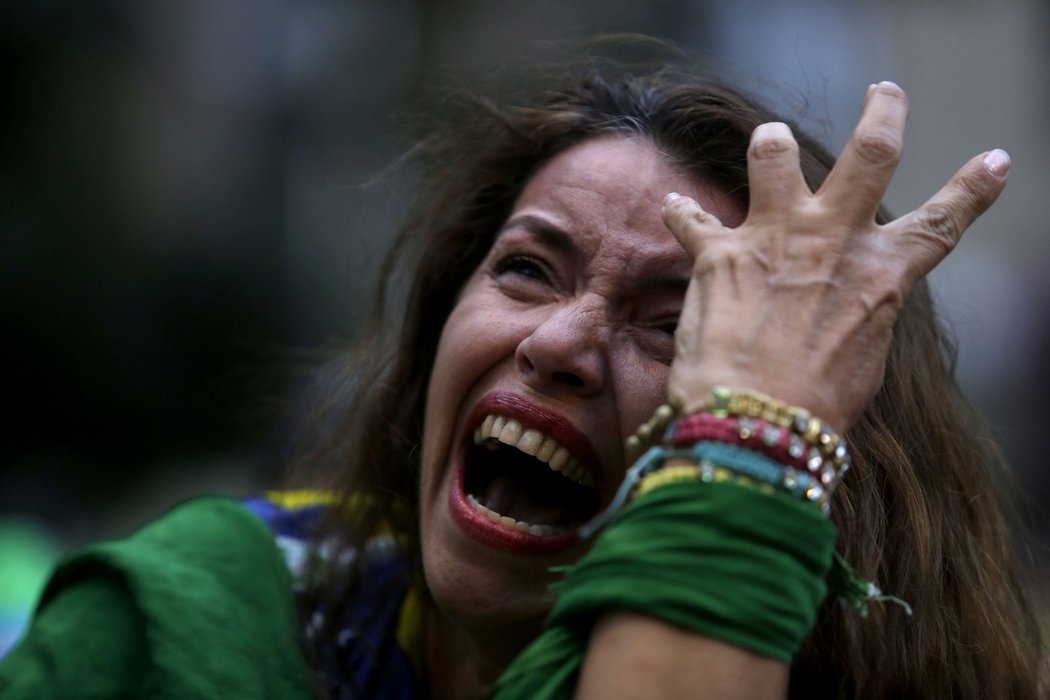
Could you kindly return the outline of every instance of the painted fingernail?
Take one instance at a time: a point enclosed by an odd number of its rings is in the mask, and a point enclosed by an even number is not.
[[[984,164],[988,171],[997,177],[1003,177],[1008,173],[1011,162],[1010,157],[1007,152],[1001,149],[994,149],[987,154],[984,159]]]
[[[667,205],[682,197],[683,196],[676,192],[669,192],[665,197],[663,203]]]

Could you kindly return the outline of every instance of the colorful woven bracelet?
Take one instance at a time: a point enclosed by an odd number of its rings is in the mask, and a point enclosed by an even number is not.
[[[831,490],[821,482],[820,478],[801,470],[780,464],[767,456],[753,450],[722,442],[701,441],[688,448],[673,449],[666,451],[664,459],[684,459],[700,465],[707,461],[753,480],[771,485],[817,505],[826,513],[830,510],[829,498]]]
[[[611,503],[593,519],[579,529],[581,537],[588,538],[608,523],[633,495],[640,482],[651,475],[680,465],[663,466],[669,460],[688,461],[701,470],[723,469],[734,474],[744,486],[753,481],[784,490],[795,496],[818,505],[826,515],[830,510],[829,499],[833,486],[824,486],[820,479],[802,470],[783,465],[756,451],[719,441],[701,441],[687,448],[652,446],[628,470]]]
[[[730,482],[765,493],[773,493],[777,490],[772,485],[754,480],[705,459],[699,465],[684,465],[668,466],[651,473],[641,479],[636,488],[636,496],[640,496],[663,486],[690,480],[700,480],[706,482]]]
[[[807,473],[818,479],[828,491],[833,491],[848,467],[848,455],[843,444],[841,449],[843,453],[839,459],[826,457],[820,449],[806,445],[802,438],[786,428],[782,428],[758,419],[746,417],[721,417],[703,413],[683,417],[674,422],[668,432],[670,444],[680,448],[702,440],[715,440],[739,445],[767,455],[782,464]]]
[[[764,421],[745,417],[721,417],[708,413],[702,413],[682,417],[675,421],[670,432],[670,444],[681,447],[703,440],[716,440],[736,444],[761,452],[786,465],[801,469],[806,468],[809,448],[800,438],[789,430]]]
[[[849,468],[850,459],[845,440],[837,435],[828,424],[803,409],[787,405],[758,392],[720,387],[716,387],[708,401],[704,403],[707,412],[718,418],[736,418],[744,423],[745,429],[758,426],[758,421],[790,432],[788,445],[789,455],[794,458],[800,451],[798,442],[802,442],[805,462],[805,471],[819,479],[828,491],[833,491]],[[793,459],[787,462],[797,468],[803,468]],[[748,420],[757,422],[752,426]]]
[[[580,529],[581,537],[589,537],[606,524],[630,498],[642,480],[661,469],[667,460],[691,461],[700,475],[720,469],[742,483],[754,482],[781,489],[818,505],[826,515],[830,509],[830,496],[849,467],[849,456],[845,441],[827,424],[803,409],[791,406],[755,391],[717,387],[698,413],[676,419],[681,405],[673,400],[659,407],[651,420],[642,425],[626,442],[630,451],[649,448],[628,471],[610,505]],[[646,488],[654,488],[665,479],[675,479],[687,472],[676,472],[677,477],[653,477]],[[663,445],[651,446],[655,438],[662,435]]]

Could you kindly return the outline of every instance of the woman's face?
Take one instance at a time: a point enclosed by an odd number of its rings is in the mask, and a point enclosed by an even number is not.
[[[442,332],[428,391],[422,459],[421,514],[424,567],[428,586],[440,610],[468,631],[529,639],[549,607],[550,566],[575,561],[588,546],[576,536],[576,528],[610,501],[627,467],[624,442],[665,398],[666,379],[674,351],[673,332],[691,270],[691,260],[660,220],[661,200],[670,191],[688,194],[731,226],[743,219],[740,208],[721,190],[683,175],[647,139],[606,135],[574,146],[552,159],[527,184],[484,261],[467,282]]]

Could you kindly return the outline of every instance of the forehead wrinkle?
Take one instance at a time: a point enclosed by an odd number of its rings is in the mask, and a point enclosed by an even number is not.
[[[568,149],[543,167],[526,185],[519,200],[521,207],[511,220],[523,214],[538,214],[566,235],[580,257],[588,261],[583,275],[589,279],[604,272],[613,272],[619,283],[605,291],[615,295],[636,293],[638,289],[683,291],[692,271],[691,260],[664,225],[660,213],[661,201],[668,191],[679,191],[695,197],[700,194],[705,205],[712,205],[718,214],[722,208],[717,187],[687,171],[650,138],[615,135],[595,138]]]

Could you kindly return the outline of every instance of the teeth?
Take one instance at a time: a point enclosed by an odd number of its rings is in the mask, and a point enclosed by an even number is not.
[[[548,462],[555,451],[559,446],[557,442],[550,438],[545,438],[541,446],[535,455],[540,461]]]
[[[551,469],[576,482],[588,487],[593,487],[595,483],[594,477],[589,470],[570,454],[569,450],[551,438],[534,429],[526,429],[516,420],[489,414],[475,431],[474,438],[475,444],[483,444],[490,450],[497,450],[497,442],[514,447],[548,464]]]
[[[563,446],[559,446],[554,453],[549,461],[549,464],[551,468],[557,471],[561,471],[568,461],[570,454],[568,450]]]
[[[545,537],[564,533],[568,529],[550,525],[531,525],[525,522],[516,520],[508,516],[503,516],[480,503],[474,495],[466,494],[467,501],[473,509],[495,523],[540,537]]]
[[[523,430],[521,424],[512,419],[508,419],[498,437],[502,443],[512,446],[517,446],[519,440],[521,439]]]
[[[523,452],[530,455],[535,456],[544,441],[544,437],[539,431],[530,429],[525,431],[517,443],[517,448]]]

